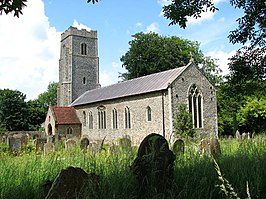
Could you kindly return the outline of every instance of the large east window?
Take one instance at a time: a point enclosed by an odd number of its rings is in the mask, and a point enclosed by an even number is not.
[[[194,83],[190,88],[189,91],[188,99],[189,103],[189,111],[192,115],[193,127],[196,128],[202,128],[203,126],[203,111],[202,113],[203,108],[203,104],[202,95],[200,91]]]

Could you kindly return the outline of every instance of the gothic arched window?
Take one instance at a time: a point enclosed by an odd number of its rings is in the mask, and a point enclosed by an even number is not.
[[[83,55],[87,55],[87,44],[83,43],[81,45],[81,54]]]
[[[131,120],[130,111],[129,107],[126,107],[125,110],[125,128],[131,128]]]
[[[194,84],[190,87],[188,97],[189,111],[192,115],[193,127],[196,128],[202,128],[203,126],[203,111],[202,113],[203,107],[203,98],[201,93],[195,84]]]
[[[83,111],[83,126],[86,126],[87,124],[87,120],[86,113],[87,112]]]
[[[73,129],[70,127],[68,127],[67,130],[67,134],[70,135],[73,133]]]
[[[106,114],[105,107],[103,106],[99,106],[98,109],[98,128],[101,129],[106,129]]]
[[[114,108],[112,111],[113,125],[113,129],[117,129],[118,128],[117,121],[117,110]]]
[[[89,129],[93,129],[93,116],[91,111],[90,111],[88,116],[89,128]]]

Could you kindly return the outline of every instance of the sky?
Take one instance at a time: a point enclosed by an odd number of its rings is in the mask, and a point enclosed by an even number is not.
[[[170,21],[163,17],[162,6],[168,3],[168,0],[136,0],[132,1],[124,0],[100,0],[100,2],[95,4],[89,3],[85,0],[28,0],[27,5],[23,10],[23,14],[19,18],[4,14],[0,15],[0,89],[7,89],[17,90],[25,94],[28,100],[38,99],[38,95],[46,91],[50,82],[58,82],[58,78],[60,50],[60,42],[61,34],[71,26],[81,29],[96,30],[98,34],[98,46],[100,75],[100,84],[104,86],[116,83],[120,80],[117,76],[125,71],[120,60],[121,56],[125,54],[129,49],[129,43],[132,39],[132,35],[141,32],[154,32],[164,36],[175,36],[193,41],[198,41],[205,56],[210,56],[217,59],[217,63],[223,71],[223,74],[228,74],[228,58],[234,55],[236,50],[241,46],[237,45],[232,45],[227,38],[228,34],[237,27],[236,19],[242,16],[241,10],[237,10],[230,5],[228,0],[214,0],[215,4],[220,10],[214,13],[210,12],[206,12],[197,20],[190,18],[186,29],[183,29],[176,25],[169,26]]]

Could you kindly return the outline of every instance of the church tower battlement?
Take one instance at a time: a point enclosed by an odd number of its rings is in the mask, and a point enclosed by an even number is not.
[[[59,82],[57,94],[57,106],[67,106],[71,103],[86,91],[94,89],[100,87],[99,80],[99,65],[98,48],[98,44],[97,31],[88,31],[84,29],[80,30],[71,26],[68,30],[61,34],[61,44],[59,66]]]

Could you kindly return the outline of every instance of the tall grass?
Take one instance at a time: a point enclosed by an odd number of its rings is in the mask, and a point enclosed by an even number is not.
[[[135,178],[130,169],[130,166],[136,156],[136,150],[123,151],[119,150],[114,153],[103,151],[99,153],[83,153],[78,147],[71,151],[67,151],[61,150],[46,156],[36,154],[32,152],[28,152],[17,156],[7,153],[0,153],[0,198],[6,199],[23,198],[43,198],[41,184],[48,179],[53,180],[60,171],[70,166],[79,167],[83,169],[87,172],[94,172],[100,176],[100,198],[105,199],[118,198],[116,199],[136,198],[137,186]],[[216,160],[223,176],[228,180],[240,198],[247,198],[247,181],[250,195],[251,198],[266,198],[266,147],[264,139],[259,139],[255,142],[249,141],[221,140],[221,145],[222,155]],[[185,154],[177,157],[175,163],[174,181],[170,193],[170,198],[201,198],[205,199],[210,198],[226,198],[226,194],[219,188],[221,184],[214,166],[212,159],[209,155],[203,155],[198,152],[197,145],[192,143],[186,146]]]

